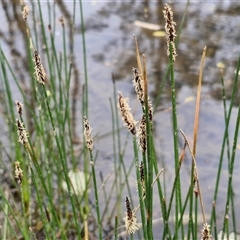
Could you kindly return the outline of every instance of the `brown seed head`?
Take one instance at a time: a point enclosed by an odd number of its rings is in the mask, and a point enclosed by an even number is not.
[[[145,99],[144,101],[145,96],[144,83],[143,79],[141,78],[141,74],[139,74],[138,70],[136,68],[132,67],[133,74],[134,78],[132,82],[133,82],[133,86],[135,87],[135,91],[139,100],[142,105],[142,106],[145,110]],[[148,113],[150,121],[152,121],[153,117],[153,113],[152,104],[150,100],[148,98]]]
[[[134,78],[132,82],[133,82],[133,86],[135,87],[135,91],[140,102],[144,107],[144,83],[137,69],[133,67],[132,68]]]
[[[28,135],[23,123],[18,119],[16,120],[17,130],[17,131],[19,139],[19,142],[23,144],[24,145],[26,145],[28,142]]]
[[[23,104],[21,102],[17,101],[15,102],[17,110],[17,111],[19,115],[19,116],[23,116],[22,115]]]
[[[43,65],[42,66],[40,55],[38,53],[37,49],[34,49],[34,56],[33,58],[35,66],[35,73],[37,80],[40,84],[45,85],[46,78],[46,74],[44,70]]]
[[[130,198],[126,197],[126,202],[125,200],[126,206],[126,208],[127,212],[125,213],[126,215],[123,219],[125,223],[126,230],[128,234],[132,234],[137,230],[139,229],[137,222],[136,214],[135,211],[132,210],[129,199]]]
[[[18,161],[16,161],[15,164],[15,179],[17,180],[18,184],[21,184],[22,182],[23,175],[23,171],[20,166],[20,162]]]
[[[139,144],[140,148],[142,152],[145,152],[147,148],[147,142],[146,127],[146,118],[144,114],[143,113],[142,118],[140,122],[138,130]]]
[[[170,46],[172,49],[173,60],[174,62],[177,55],[176,52],[175,43],[174,43],[176,36],[176,32],[175,27],[176,23],[173,20],[173,13],[171,9],[168,4],[165,4],[164,10],[163,11],[165,22],[165,27],[167,42],[168,51],[167,49],[167,55],[170,56]]]
[[[145,180],[144,169],[144,165],[142,161],[141,162],[139,167],[140,173],[140,179],[141,181],[142,193],[144,197],[146,194]]]

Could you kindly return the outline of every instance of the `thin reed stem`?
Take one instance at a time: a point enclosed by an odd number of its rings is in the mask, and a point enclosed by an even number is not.
[[[176,179],[176,184],[175,205],[175,220],[177,221],[181,207],[181,192],[180,179],[176,176],[178,175],[180,170],[179,165],[178,139],[178,130],[177,117],[176,96],[175,86],[174,69],[174,62],[176,58],[177,55],[175,45],[176,32],[175,27],[176,23],[173,20],[173,13],[169,5],[167,4],[166,3],[163,11],[163,15],[165,20],[165,26],[167,45],[167,54],[169,58],[170,70],[171,90],[172,112],[172,120],[174,147],[175,170]],[[177,225],[175,224],[176,239],[177,237],[178,239],[178,232]]]
[[[236,93],[237,89],[238,78],[238,74],[240,70],[240,56],[239,56],[236,73],[235,75],[235,79],[233,84],[233,88],[231,96],[230,104],[227,117],[227,122],[226,120],[224,134],[222,142],[221,149],[220,157],[218,167],[216,180],[214,192],[213,200],[216,204],[217,201],[218,191],[221,173],[223,160],[225,147],[227,139],[228,133],[228,129],[230,121],[232,110]],[[213,219],[213,209],[211,215],[210,225],[212,225]]]
[[[166,200],[165,200],[162,188],[161,183],[159,179],[159,178],[156,179],[157,183],[159,198],[160,203],[161,207],[163,220],[165,232],[165,237],[166,235],[167,239],[171,239],[171,232],[168,223],[167,213],[166,204]],[[157,177],[159,171],[158,166],[156,161],[153,161],[154,170]],[[155,145],[153,143],[152,147],[152,152],[154,155],[154,157],[152,158],[156,159]],[[165,239],[164,237],[161,239]],[[153,138],[152,141],[153,142]]]
[[[114,230],[114,239],[117,240],[118,240],[118,229],[117,231],[118,227],[118,219],[117,215],[115,215],[115,219]]]
[[[109,99],[110,103],[111,110],[112,122],[112,135],[113,151],[114,163],[115,181],[115,185],[117,197],[117,202],[120,203],[121,197],[121,192],[119,190],[119,180],[118,173],[119,175],[118,166],[117,156],[116,139],[117,137],[115,133],[116,126],[115,128],[116,122],[115,117],[114,113],[115,115],[113,104],[111,99]],[[117,211],[118,215],[119,215],[121,211],[120,206],[122,205],[118,204],[118,209]],[[118,97],[115,94],[114,98]],[[117,119],[117,116],[116,117]]]
[[[95,203],[96,210],[97,214],[98,230],[99,235],[98,236],[100,240],[104,239],[102,237],[102,225],[100,212],[98,196],[98,192],[96,176],[95,170],[94,161],[92,153],[92,151],[89,151],[90,157],[90,163],[92,170],[92,174],[94,187]]]
[[[148,190],[146,193],[146,197],[148,200],[146,201],[147,205],[147,223],[148,239],[153,239],[152,225],[153,203],[153,189],[151,185],[153,181],[153,162],[154,160],[152,154],[152,128],[151,123],[149,119],[149,112],[148,91],[148,84],[146,66],[146,59],[144,54],[143,57],[143,71],[144,91],[144,100],[146,125],[147,145],[147,163],[148,161],[147,170],[147,174],[148,178],[147,180],[148,186]]]
[[[223,75],[223,71],[221,69],[221,75],[222,93],[222,97],[224,110],[224,114],[225,126],[227,122],[227,111],[226,100],[225,87]],[[236,218],[234,210],[235,209],[234,204],[234,197],[233,190],[232,188],[231,195],[231,209],[233,210],[231,215],[232,215],[233,228],[233,232],[237,232],[236,223]],[[230,148],[230,144],[228,131],[227,130],[226,139],[227,150],[228,166],[230,163],[231,159]],[[216,223],[217,222],[213,223],[216,224]]]
[[[228,218],[226,218],[229,214],[229,208],[230,200],[232,197],[232,187],[233,171],[235,160],[235,158],[237,146],[239,132],[240,116],[240,101],[239,103],[238,112],[236,122],[234,135],[233,142],[231,160],[229,164],[228,175],[228,182],[227,195],[227,199],[225,205],[225,212],[224,216],[225,216],[222,230],[224,235],[228,221]],[[223,236],[222,234],[222,238],[223,240]],[[234,209],[233,210],[234,212]]]
[[[81,21],[81,29],[83,52],[84,71],[84,79],[85,79],[84,83],[85,83],[84,87],[84,91],[83,106],[82,104],[83,110],[83,116],[89,117],[88,116],[88,78],[87,61],[87,53],[86,49],[85,32],[84,20],[83,11],[82,0],[79,0],[80,15]]]
[[[7,225],[10,225],[11,230],[17,238],[17,234],[16,231],[12,226],[11,222],[12,222],[12,218],[15,221],[16,225],[22,234],[24,238],[24,239],[28,239],[28,233],[25,231],[28,231],[28,229],[24,229],[18,220],[16,215],[10,204],[8,197],[8,193],[5,194],[2,189],[1,187],[0,190],[1,196],[3,201],[0,201],[0,205],[2,210],[5,217],[4,222],[3,229],[7,229]],[[4,231],[3,238],[8,239],[6,238],[7,234],[7,231]],[[11,220],[10,219],[8,210],[11,214]],[[4,207],[3,205],[4,202]]]
[[[138,195],[140,203],[140,208],[141,218],[142,222],[143,230],[144,239],[149,239],[147,234],[148,232],[147,226],[146,222],[147,223],[146,219],[145,210],[143,198],[143,194],[142,190],[140,174],[139,169],[138,149],[136,136],[133,136],[134,155],[135,162],[135,166],[137,181],[138,191]]]
[[[173,53],[172,44],[170,44],[170,71],[171,85],[171,89],[172,111],[173,129],[174,149],[175,168],[176,182],[176,186],[175,205],[175,217],[176,221],[177,221],[179,214],[179,204],[181,196],[180,185],[180,180],[178,177],[179,172],[180,168],[179,164],[178,141],[178,129],[177,116],[176,97],[175,87],[174,68],[174,62]],[[178,230],[176,224],[175,227],[175,231],[177,231]],[[176,238],[178,238],[178,234],[176,234]]]

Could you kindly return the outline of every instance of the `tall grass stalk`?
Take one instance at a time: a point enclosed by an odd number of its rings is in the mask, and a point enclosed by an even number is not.
[[[88,77],[87,60],[86,42],[85,39],[85,29],[84,20],[83,9],[82,0],[79,0],[79,7],[81,20],[81,24],[82,42],[83,55],[84,69],[84,80],[85,78],[84,85],[84,92],[83,97],[84,95],[83,104],[83,116],[87,116],[88,118]]]
[[[148,200],[147,203],[147,223],[148,239],[153,239],[152,225],[153,217],[152,219],[153,211],[153,190],[152,186],[153,178],[153,160],[154,162],[152,151],[152,128],[151,123],[149,120],[149,109],[148,88],[147,72],[146,63],[146,59],[144,54],[143,56],[143,72],[144,90],[145,96],[144,94],[145,114],[146,123],[147,141],[147,163],[148,161],[147,168],[148,166],[147,173],[147,181],[148,187],[147,185],[148,190],[146,194]]]
[[[94,162],[93,156],[92,154],[93,144],[93,140],[91,134],[91,130],[92,130],[86,117],[85,116],[83,120],[84,130],[84,135],[86,144],[89,151],[90,157],[90,164],[92,168],[92,172],[94,188],[95,200],[95,204],[97,215],[98,226],[99,238],[101,240],[102,238],[102,226],[100,213],[98,195],[98,191],[96,177]]]
[[[92,171],[94,187],[95,199],[95,205],[97,214],[98,228],[99,235],[98,235],[100,240],[102,239],[102,226],[100,213],[99,204],[98,195],[98,191],[96,177],[95,169],[94,164],[92,153],[90,150],[90,157],[91,161],[90,163],[92,166]]]
[[[172,120],[174,148],[175,171],[175,176],[176,184],[174,184],[174,187],[176,187],[175,202],[175,221],[177,221],[181,208],[181,191],[180,180],[178,177],[179,172],[180,168],[178,146],[178,127],[177,118],[176,95],[175,89],[174,66],[174,62],[176,57],[175,40],[176,35],[175,26],[176,23],[173,20],[173,14],[171,9],[166,3],[163,12],[163,13],[165,20],[165,26],[167,42],[167,55],[169,56],[170,72],[171,90],[172,112]],[[177,228],[177,224],[175,224],[176,239],[177,238],[178,238]]]
[[[170,67],[171,63],[169,62],[164,74],[163,77],[162,83],[160,85],[158,92],[158,94],[154,102],[153,107],[154,112],[159,104],[165,84],[170,72]],[[190,1],[191,0],[187,0],[187,1],[182,18],[181,19],[181,23],[180,21],[179,27],[177,31],[175,45],[176,43],[176,47],[178,46],[180,35],[181,37],[181,32],[183,27],[185,23],[186,17],[188,12],[188,8]]]
[[[142,189],[140,174],[139,170],[139,166],[138,151],[137,142],[136,137],[133,137],[134,154],[135,162],[135,167],[137,180],[138,194],[139,199],[140,203],[141,220],[142,220],[143,227],[143,231],[144,239],[149,239],[149,235],[147,235],[147,225],[145,223],[147,222],[146,219],[144,203],[143,198],[144,197]]]

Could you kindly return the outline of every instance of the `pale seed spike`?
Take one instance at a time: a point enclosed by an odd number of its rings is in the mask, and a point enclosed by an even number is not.
[[[20,163],[21,162],[17,161],[15,163],[15,179],[17,180],[18,184],[21,184],[22,183],[23,175],[23,170],[21,168]]]
[[[154,120],[153,119],[153,112],[152,101],[151,103],[150,99],[148,99],[148,116],[150,121]]]
[[[27,22],[27,18],[29,14],[29,8],[27,5],[23,7],[22,15],[25,22],[26,20]]]
[[[87,147],[91,152],[93,148],[93,140],[91,134],[92,128],[91,128],[87,118],[85,117],[83,118],[84,130],[84,135]]]
[[[201,240],[211,240],[210,229],[210,225],[209,225],[206,223],[204,223],[201,235]]]
[[[124,98],[121,93],[119,93],[118,108],[120,109],[120,113],[125,126],[129,129],[129,130],[134,136],[136,133],[136,129],[135,124],[136,126],[136,121],[135,121],[131,112],[129,111],[131,110],[128,103],[129,102],[128,98]]]
[[[19,139],[19,142],[24,145],[26,145],[28,142],[28,135],[23,123],[18,119],[16,121],[17,131]]]

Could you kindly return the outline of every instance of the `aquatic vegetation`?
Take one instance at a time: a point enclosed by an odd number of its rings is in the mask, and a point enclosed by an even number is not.
[[[111,126],[107,126],[111,140],[107,142],[96,127],[98,121],[91,121],[92,96],[91,89],[88,84],[88,72],[95,69],[87,68],[87,56],[82,2],[79,3],[81,23],[82,45],[83,67],[75,59],[73,31],[77,31],[75,27],[76,1],[70,15],[62,0],[58,2],[60,8],[64,9],[65,16],[60,17],[58,24],[61,28],[62,48],[60,53],[57,49],[58,42],[55,37],[56,19],[46,28],[43,16],[40,0],[28,6],[22,3],[13,6],[21,20],[18,20],[25,40],[26,59],[25,80],[21,79],[6,56],[0,41],[0,82],[3,90],[1,116],[6,127],[6,143],[1,140],[1,166],[4,170],[0,188],[1,202],[0,224],[1,228],[1,239],[158,239],[214,239],[234,236],[237,240],[238,233],[233,181],[240,117],[240,104],[238,109],[234,134],[232,142],[228,129],[237,91],[238,74],[240,66],[238,62],[231,99],[227,108],[224,81],[222,74],[222,97],[224,108],[225,129],[217,172],[216,181],[212,194],[213,203],[204,202],[204,190],[208,187],[205,182],[201,182],[198,157],[196,149],[201,114],[200,110],[205,61],[207,48],[203,48],[198,81],[192,139],[185,133],[185,129],[179,129],[179,109],[176,90],[175,65],[181,54],[177,47],[177,38],[181,31],[181,26],[176,32],[177,24],[173,20],[174,13],[168,4],[164,4],[162,17],[165,21],[166,51],[167,61],[165,78],[169,78],[169,85],[163,85],[169,92],[171,97],[172,140],[171,151],[173,158],[166,161],[173,162],[172,180],[166,180],[167,170],[159,160],[158,151],[159,144],[156,140],[156,103],[159,98],[152,99],[148,91],[150,84],[147,65],[149,56],[142,54],[135,34],[132,41],[136,53],[135,64],[127,69],[132,77],[134,97],[125,97],[128,93],[119,93],[114,73],[112,77],[112,88],[113,96],[109,97],[111,116]],[[227,151],[227,179],[224,203],[224,216],[221,221],[216,210],[216,203],[221,192],[219,189],[223,163],[225,147]],[[78,89],[80,84],[78,67],[84,69],[84,81],[80,95]],[[104,159],[104,155],[108,146],[112,147],[111,161]],[[10,85],[10,77],[17,89],[17,95]],[[76,107],[81,98],[81,111]],[[188,168],[188,174],[183,169],[184,163]],[[50,4],[47,13],[52,14]],[[99,149],[101,143],[106,149]],[[144,24],[145,29],[151,25]],[[108,118],[104,115],[103,122]],[[94,105],[100,104],[95,100]],[[124,138],[125,144],[121,145]],[[161,95],[161,87],[158,94]]]

